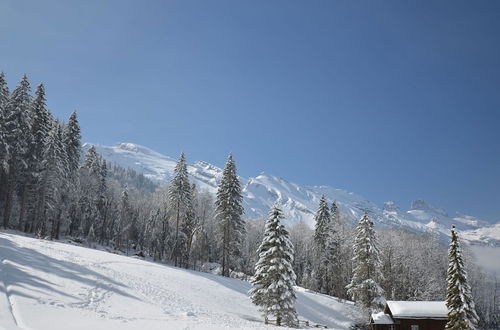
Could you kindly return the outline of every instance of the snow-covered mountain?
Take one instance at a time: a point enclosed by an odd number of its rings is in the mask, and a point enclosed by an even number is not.
[[[368,211],[378,226],[384,227],[408,229],[419,232],[434,232],[442,236],[448,236],[451,225],[455,225],[462,233],[462,237],[474,242],[500,245],[500,239],[496,236],[497,228],[477,218],[457,213],[450,215],[445,210],[433,206],[421,199],[414,200],[409,210],[403,210],[393,202],[387,202],[380,206],[359,195],[344,190],[326,186],[305,186],[290,182],[283,178],[264,173],[255,177],[249,178],[240,177],[243,188],[245,214],[247,218],[256,218],[265,217],[274,202],[280,199],[288,222],[292,223],[302,221],[314,226],[313,216],[318,206],[321,195],[325,195],[330,201],[335,200],[345,215],[352,221],[357,221],[364,211]],[[107,160],[124,167],[130,167],[155,181],[167,181],[171,179],[175,168],[176,160],[139,145],[131,143],[120,143],[114,146],[106,146],[94,144],[97,151]],[[215,193],[222,173],[222,169],[206,162],[198,161],[188,166],[188,170],[192,180],[202,189]],[[87,148],[92,144],[85,144],[83,148]]]
[[[43,330],[92,329],[96,330],[159,329],[259,329],[266,330],[287,328],[265,325],[257,307],[251,303],[248,292],[251,287],[250,282],[155,263],[135,258],[53,241],[36,239],[0,232],[0,330],[38,329]],[[295,286],[297,298],[296,307],[300,319],[327,326],[332,329],[347,330],[354,321],[362,316],[361,311],[351,302],[341,302],[336,298],[312,292]]]

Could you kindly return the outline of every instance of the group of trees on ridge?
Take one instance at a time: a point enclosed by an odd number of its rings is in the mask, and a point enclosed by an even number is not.
[[[284,217],[277,206],[271,210],[274,225],[267,219],[244,220],[241,190],[233,157],[229,156],[223,172],[217,195],[201,190],[189,180],[185,155],[181,154],[172,181],[161,185],[151,182],[141,174],[106,162],[91,145],[83,155],[77,114],[73,112],[66,123],[53,117],[46,106],[45,89],[43,84],[37,85],[33,96],[28,78],[24,75],[14,90],[10,93],[4,75],[0,72],[0,221],[4,228],[16,229],[42,238],[57,239],[61,236],[93,246],[98,244],[125,254],[138,254],[181,267],[207,271],[219,266],[222,275],[249,279],[255,272],[254,266],[259,263],[264,245],[263,239],[285,230],[275,222]],[[302,222],[286,226],[286,234],[293,249],[293,257],[289,261],[293,270],[295,284],[342,299],[363,300],[362,293],[356,291],[355,282],[357,269],[355,247],[360,223],[357,229],[334,201],[328,202],[323,196],[315,216],[315,229]],[[382,230],[377,232],[378,252],[376,289],[383,293],[387,300],[442,300],[446,298],[448,260],[446,249],[433,233],[417,234],[401,230]],[[499,307],[500,290],[495,278],[475,267],[471,256],[466,254],[469,279],[481,327],[491,328],[500,327]],[[367,214],[361,220],[369,224]]]

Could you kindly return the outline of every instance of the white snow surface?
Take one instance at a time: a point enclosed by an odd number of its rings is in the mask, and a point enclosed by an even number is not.
[[[252,304],[247,293],[251,286],[248,282],[205,273],[181,269],[139,259],[63,243],[36,239],[0,231],[0,330],[26,329],[53,330],[82,329],[124,330],[137,329],[279,329],[273,326],[264,324],[256,306]],[[353,320],[361,316],[361,312],[350,302],[341,303],[335,298],[319,294],[297,287],[297,309],[300,319],[327,326],[333,329],[347,329]]]
[[[447,318],[448,309],[447,308],[444,301],[387,301],[387,304],[394,318]]]
[[[387,202],[381,207],[363,197],[348,191],[327,186],[305,186],[290,182],[283,178],[261,172],[257,177],[247,178],[240,177],[242,184],[244,201],[245,215],[249,219],[266,217],[270,209],[278,198],[281,202],[286,222],[293,223],[302,221],[314,227],[314,214],[317,210],[320,198],[324,194],[330,202],[335,199],[342,212],[352,221],[358,221],[366,209],[378,227],[407,229],[416,232],[433,232],[446,239],[450,236],[450,229],[453,224],[459,229],[461,238],[479,243],[500,246],[499,231],[494,226],[489,227],[487,222],[474,217],[460,214],[449,215],[445,210],[430,205],[422,199],[418,199],[412,202],[410,209],[405,211],[393,202]],[[119,143],[114,146],[108,146],[85,143],[84,149],[94,145],[97,151],[107,160],[123,167],[130,167],[156,182],[162,182],[170,180],[177,160],[154,151],[146,147],[131,143]],[[198,161],[188,166],[188,171],[193,181],[201,188],[215,194],[222,174],[222,169],[206,162]]]
[[[386,314],[383,312],[379,312],[371,315],[372,319],[374,324],[394,324],[394,323],[390,315]]]

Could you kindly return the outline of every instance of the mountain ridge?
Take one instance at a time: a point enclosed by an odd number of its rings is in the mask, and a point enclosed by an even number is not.
[[[364,211],[368,211],[377,226],[384,228],[400,228],[418,232],[425,232],[434,233],[444,238],[449,237],[449,230],[453,224],[462,232],[462,237],[470,242],[500,246],[500,239],[496,233],[496,224],[491,224],[478,218],[456,212],[450,216],[444,209],[433,206],[422,199],[415,199],[408,210],[402,210],[396,203],[389,201],[380,206],[357,194],[344,190],[324,185],[318,186],[307,186],[291,182],[281,177],[262,172],[257,176],[248,178],[240,177],[246,217],[250,219],[265,217],[274,202],[280,199],[288,223],[306,222],[309,226],[314,227],[314,214],[318,206],[321,195],[325,195],[329,201],[336,200],[339,207],[347,219],[353,222],[357,221]],[[124,167],[129,167],[143,174],[150,179],[157,182],[165,182],[172,178],[177,160],[159,153],[149,148],[132,143],[119,143],[114,146],[107,146],[98,144],[84,143],[84,149],[93,145],[96,149],[106,160]],[[205,161],[197,161],[188,165],[188,171],[191,178],[200,189],[215,193],[222,174],[222,169]],[[491,228],[492,235],[489,234]]]

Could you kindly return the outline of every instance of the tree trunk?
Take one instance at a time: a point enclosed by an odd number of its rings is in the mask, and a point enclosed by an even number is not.
[[[12,209],[13,187],[13,183],[10,174],[7,179],[5,198],[4,212],[3,217],[3,226],[6,230],[9,226]]]
[[[18,228],[21,228],[24,221],[26,206],[26,201],[28,190],[27,185],[24,185],[24,186],[22,190],[20,201],[20,209],[18,221]]]

